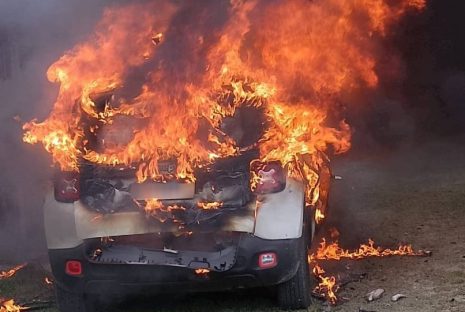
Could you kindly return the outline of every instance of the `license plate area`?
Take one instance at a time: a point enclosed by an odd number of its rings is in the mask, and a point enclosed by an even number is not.
[[[163,183],[150,181],[146,181],[142,183],[135,183],[131,185],[130,189],[130,193],[132,197],[136,200],[145,200],[154,198],[162,200],[185,199],[190,199],[194,197],[195,191],[195,183],[191,183],[171,182]]]

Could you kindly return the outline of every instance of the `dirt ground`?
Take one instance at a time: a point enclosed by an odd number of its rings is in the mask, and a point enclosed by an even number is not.
[[[339,292],[340,303],[335,307],[316,299],[311,311],[465,311],[465,148],[464,139],[423,144],[414,148],[407,146],[393,151],[389,149],[373,150],[369,153],[354,151],[334,162],[334,173],[344,178],[335,182],[332,192],[331,211],[327,227],[337,226],[341,234],[341,245],[347,248],[353,248],[372,237],[381,247],[394,247],[400,243],[411,243],[415,249],[432,250],[432,257],[397,257],[338,262],[330,261],[320,263],[328,271],[338,276],[344,283]],[[111,311],[139,312],[162,311],[277,311],[269,290],[250,290],[240,292],[216,294],[199,294],[140,301],[131,301]],[[53,302],[53,287],[46,285],[43,280],[47,273],[41,260],[33,260],[29,266],[18,273],[15,278],[0,282],[0,297],[15,297],[17,301],[37,307],[37,311],[57,311]],[[365,299],[365,293],[380,287],[385,290],[384,297],[368,304]],[[391,302],[391,295],[402,293],[408,297],[396,302]]]
[[[332,205],[335,209],[332,223],[341,229],[341,239],[344,245],[350,247],[369,237],[373,238],[379,245],[389,247],[402,243],[411,243],[415,248],[432,251],[432,256],[427,258],[409,257],[397,257],[346,262],[342,264],[349,266],[350,270],[343,269],[341,264],[336,265],[337,271],[343,274],[348,272],[366,274],[365,278],[359,282],[350,283],[341,289],[339,296],[348,299],[333,309],[337,311],[355,311],[359,309],[370,311],[465,311],[465,148],[459,139],[457,143],[445,141],[425,144],[415,148],[407,147],[395,152],[386,150],[368,155],[363,159],[350,154],[348,159],[335,164],[334,172],[345,177],[333,190],[333,199],[337,197],[337,202]],[[382,299],[371,303],[365,303],[364,294],[377,288],[383,288],[385,293]],[[406,294],[407,298],[392,303],[391,296],[398,293]]]

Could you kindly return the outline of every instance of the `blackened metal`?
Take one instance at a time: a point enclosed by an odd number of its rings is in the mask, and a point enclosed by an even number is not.
[[[226,271],[233,267],[236,261],[237,253],[237,242],[230,243],[218,250],[203,251],[177,250],[165,248],[163,249],[151,249],[138,246],[130,245],[111,244],[88,252],[88,260],[93,263],[110,264],[134,264],[157,265],[182,267],[194,269],[206,269],[219,272]]]

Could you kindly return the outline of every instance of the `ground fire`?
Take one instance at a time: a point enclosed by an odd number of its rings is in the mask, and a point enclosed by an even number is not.
[[[16,272],[20,270],[26,266],[28,264],[22,264],[17,266],[16,266],[6,271],[0,271],[0,280],[2,279],[6,279],[11,277],[16,274]]]
[[[0,299],[0,312],[17,312],[29,310],[30,309],[26,307],[22,307],[16,304],[15,304],[14,300],[10,299],[11,300],[5,300],[1,298]]]
[[[325,271],[318,262],[320,260],[334,260],[349,259],[358,260],[373,257],[409,256],[430,256],[430,251],[414,251],[411,245],[401,245],[394,249],[385,249],[381,247],[376,247],[374,241],[370,239],[368,240],[368,244],[361,244],[359,248],[352,251],[341,248],[337,240],[331,243],[327,243],[325,239],[323,238],[316,252],[309,255],[309,261],[313,266],[313,273],[319,281],[318,286],[314,289],[314,293],[325,297],[331,304],[336,304],[338,299],[336,293],[339,287],[335,276],[327,276]]]
[[[17,305],[13,299],[4,299],[0,297],[0,312],[18,312],[26,310],[29,308],[18,305]],[[7,279],[13,277],[17,272],[18,271],[25,267],[28,264],[22,264],[5,271],[0,271],[0,280],[5,279]]]
[[[378,83],[377,71],[379,41],[388,34],[390,27],[407,12],[420,10],[426,5],[424,0],[374,1],[363,0],[283,1],[269,5],[262,1],[232,1],[227,5],[226,20],[213,27],[202,24],[201,17],[194,22],[171,19],[183,10],[199,16],[210,13],[193,4],[186,9],[166,1],[129,4],[107,8],[94,34],[86,42],[80,43],[49,67],[47,78],[60,86],[58,95],[49,116],[43,121],[34,120],[23,125],[24,141],[31,144],[40,143],[50,153],[57,168],[69,175],[63,188],[78,193],[80,186],[72,174],[79,172],[84,174],[89,166],[101,165],[116,171],[132,170],[138,184],[153,181],[168,184],[173,181],[196,184],[202,170],[208,172],[217,164],[235,157],[252,157],[249,173],[217,178],[223,182],[232,179],[241,185],[250,185],[250,191],[258,194],[256,206],[259,211],[261,192],[266,193],[269,187],[279,189],[281,181],[277,177],[280,170],[288,177],[305,183],[305,205],[313,210],[313,218],[318,225],[327,217],[325,207],[320,206],[321,198],[326,198],[330,182],[319,174],[332,155],[346,152],[350,149],[352,131],[339,108],[344,95],[362,88],[375,88]],[[153,198],[133,203],[149,217],[164,223],[173,223],[179,227],[178,235],[192,233],[187,225],[200,223],[230,208],[232,202],[218,197],[214,184],[205,184],[194,202],[174,202]],[[308,257],[320,282],[315,292],[325,293],[329,302],[336,303],[337,280],[327,276],[318,261],[401,255],[423,255],[408,245],[393,250],[376,247],[372,239],[355,251],[343,250],[338,244],[323,240],[319,249]],[[95,223],[121,208],[98,203],[96,197],[88,197],[86,204],[101,213]],[[101,249],[96,249],[91,258],[101,259]],[[195,274],[208,275],[209,269],[196,269]],[[120,190],[115,190],[113,196],[125,196]],[[268,261],[274,261],[273,255],[266,255]]]

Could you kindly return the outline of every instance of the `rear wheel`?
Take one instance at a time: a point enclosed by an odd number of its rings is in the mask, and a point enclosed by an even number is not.
[[[60,312],[96,312],[97,310],[94,305],[94,303],[89,300],[86,300],[85,295],[81,294],[70,292],[64,289],[57,285],[56,290],[56,294],[57,302]]]
[[[308,261],[308,245],[309,238],[306,231],[303,231],[304,234],[300,240],[298,253],[300,261],[299,267],[295,276],[288,281],[279,285],[278,286],[278,302],[282,309],[305,309],[312,304],[311,292],[312,290],[312,281]]]

